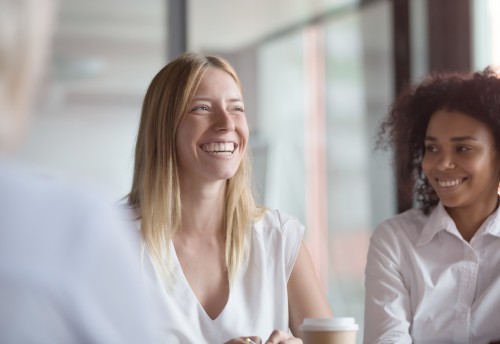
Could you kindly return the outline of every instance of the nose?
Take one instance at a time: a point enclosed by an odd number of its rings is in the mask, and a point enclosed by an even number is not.
[[[235,125],[230,113],[229,113],[224,109],[220,109],[216,112],[215,117],[216,117],[215,122],[215,129],[218,131],[231,131],[235,130]]]
[[[442,154],[439,158],[438,162],[437,167],[439,170],[445,170],[454,169],[456,166],[451,155],[449,154]]]

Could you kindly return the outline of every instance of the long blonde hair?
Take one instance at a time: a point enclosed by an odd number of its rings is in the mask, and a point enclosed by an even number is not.
[[[215,67],[228,73],[241,89],[240,81],[234,69],[223,58],[212,56],[205,56],[193,53],[186,53],[177,58],[162,69],[153,79],[146,93],[143,105],[135,151],[135,162],[132,189],[128,196],[128,204],[137,210],[144,242],[155,265],[164,283],[171,281],[172,269],[168,259],[169,243],[181,227],[181,202],[175,139],[179,125],[187,112],[189,104],[200,82],[208,67]],[[251,186],[250,158],[247,150],[236,173],[227,183],[225,199],[225,260],[230,284],[245,261],[245,246],[247,235],[251,226],[263,213],[263,208],[256,205]]]

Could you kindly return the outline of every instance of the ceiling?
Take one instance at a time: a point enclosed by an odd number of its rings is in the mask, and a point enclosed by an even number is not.
[[[54,45],[54,65],[53,74],[57,84],[63,91],[67,100],[110,99],[133,97],[143,93],[153,73],[163,62],[165,54],[165,24],[166,10],[163,0],[60,0],[59,18]]]
[[[67,102],[90,101],[135,101],[142,96],[150,80],[166,61],[168,0],[59,0],[59,10],[57,31],[55,37],[53,79],[58,99],[63,99]],[[323,11],[354,1],[344,0],[254,0],[250,1],[238,0],[190,0],[187,5],[188,41],[188,50],[219,52],[236,49],[255,42],[279,30],[305,20]]]
[[[276,32],[306,21],[322,13],[345,5],[359,2],[359,0],[253,0],[190,0],[188,9],[189,33],[189,46],[193,49],[222,50],[233,49],[253,43],[269,36]]]

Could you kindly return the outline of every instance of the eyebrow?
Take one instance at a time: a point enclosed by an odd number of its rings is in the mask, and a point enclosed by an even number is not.
[[[452,137],[450,141],[455,142],[469,141],[470,140],[477,141],[477,138],[476,138],[472,136],[460,136],[456,137]],[[425,141],[431,141],[433,142],[438,141],[436,137],[430,136],[426,136],[425,139]]]
[[[213,99],[209,98],[199,97],[200,98],[195,98],[191,101],[210,101]],[[231,98],[227,100],[230,102],[243,102],[243,99],[239,98]]]

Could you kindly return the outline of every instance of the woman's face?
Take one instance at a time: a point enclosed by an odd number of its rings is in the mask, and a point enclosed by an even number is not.
[[[445,207],[450,208],[475,207],[483,207],[483,209],[489,209],[497,203],[497,191],[500,179],[500,159],[495,147],[495,142],[492,131],[483,123],[461,112],[438,110],[431,117],[427,127],[425,143],[425,152],[422,163],[422,169],[428,180]]]
[[[234,176],[244,155],[248,140],[249,133],[244,110],[244,105],[240,88],[229,74],[217,68],[209,67],[194,95],[187,112],[179,126],[176,137],[176,145],[180,178],[193,182],[197,181],[208,182],[226,180]]]

